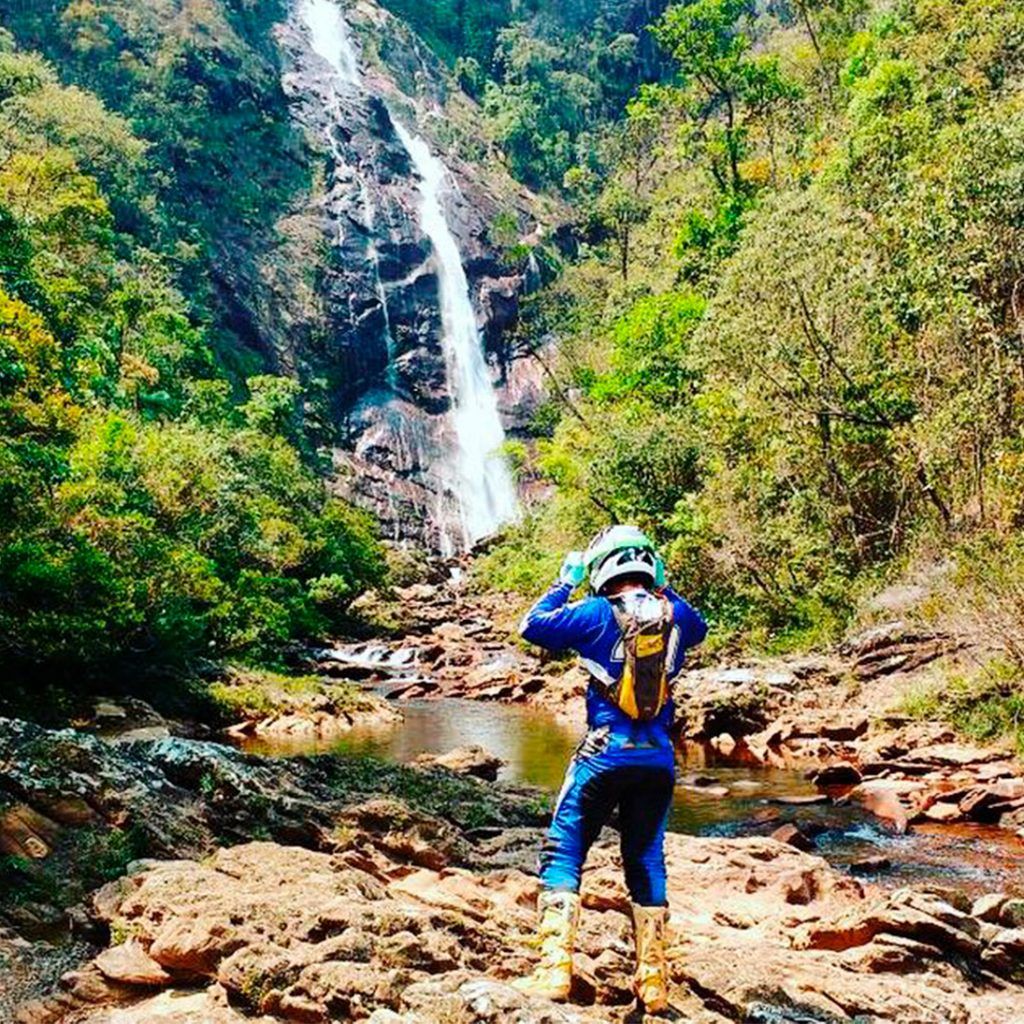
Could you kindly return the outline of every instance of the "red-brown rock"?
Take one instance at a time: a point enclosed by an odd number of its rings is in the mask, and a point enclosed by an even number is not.
[[[138,941],[130,939],[123,944],[109,948],[100,954],[94,961],[95,965],[108,980],[124,984],[153,987],[164,987],[171,983],[172,977],[158,962],[149,955]]]

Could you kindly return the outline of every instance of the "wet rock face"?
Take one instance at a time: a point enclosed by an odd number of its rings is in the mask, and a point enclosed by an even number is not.
[[[280,363],[303,374],[327,373],[338,409],[384,378],[390,361],[388,325],[402,352],[439,348],[436,280],[414,273],[429,258],[430,248],[416,221],[416,180],[383,101],[365,93],[336,90],[325,61],[311,50],[303,29],[295,16],[278,28],[278,40],[287,63],[282,83],[294,116],[323,165],[323,191],[310,197],[322,255],[315,286],[319,308],[313,332],[295,332],[277,353]]]
[[[272,293],[266,307],[249,318],[268,327],[263,344],[279,367],[304,379],[322,381],[330,424],[338,441],[336,489],[378,512],[389,534],[435,542],[431,520],[444,515],[454,498],[444,493],[439,464],[451,447],[448,419],[452,398],[447,385],[438,284],[430,242],[419,226],[419,180],[396,133],[389,108],[401,111],[402,120],[427,134],[446,117],[440,106],[447,86],[444,69],[399,21],[370,1],[346,10],[358,46],[370,42],[383,64],[361,67],[366,89],[339,87],[326,61],[313,50],[297,9],[276,31],[284,65],[282,84],[293,115],[312,149],[314,186],[304,209],[286,226],[302,243],[267,260],[264,277]],[[488,237],[488,223],[507,203],[528,224],[533,199],[503,180],[506,199],[497,200],[477,169],[445,153],[452,180],[445,213],[462,255],[481,332],[491,354],[496,381],[505,380],[503,336],[517,323],[523,275],[504,266]]]

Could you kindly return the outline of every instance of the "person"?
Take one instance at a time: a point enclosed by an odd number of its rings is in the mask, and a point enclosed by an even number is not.
[[[636,958],[633,989],[646,1011],[656,1013],[668,1008],[665,935],[668,916],[663,841],[674,788],[675,761],[671,730],[674,714],[668,683],[681,671],[686,650],[702,642],[708,629],[701,615],[666,584],[664,564],[646,535],[636,527],[621,525],[605,529],[595,537],[585,553],[571,552],[565,559],[557,581],[530,609],[519,628],[524,639],[553,651],[575,650],[591,679],[586,693],[587,731],[570,762],[540,857],[539,933],[541,960],[534,973],[513,983],[522,991],[561,1002],[569,998],[573,946],[578,918],[581,873],[589,849],[614,811],[618,809],[622,862],[632,905]],[[588,574],[591,595],[578,602],[569,599]]]

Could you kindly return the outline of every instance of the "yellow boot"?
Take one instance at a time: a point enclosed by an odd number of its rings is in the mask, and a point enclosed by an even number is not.
[[[634,980],[634,992],[647,1012],[660,1013],[668,1008],[668,983],[665,950],[665,939],[669,910],[665,907],[648,907],[632,904],[637,964]]]
[[[531,975],[513,982],[514,987],[527,994],[562,1003],[568,999],[571,985],[572,967],[572,954],[578,920],[580,903],[578,894],[564,891],[543,890],[538,899],[538,909],[540,916],[539,937],[541,961]]]

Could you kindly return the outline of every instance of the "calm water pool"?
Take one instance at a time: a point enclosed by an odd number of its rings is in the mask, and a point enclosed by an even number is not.
[[[686,833],[731,836],[767,834],[786,822],[795,822],[815,838],[815,851],[839,867],[849,868],[865,858],[886,857],[891,865],[866,877],[888,888],[923,882],[951,887],[974,895],[999,889],[1024,892],[1024,843],[1002,830],[971,825],[921,826],[900,837],[855,805],[812,805],[777,802],[816,795],[819,791],[798,772],[729,763],[702,749],[691,749],[680,768],[669,828]],[[506,762],[498,778],[535,785],[555,793],[581,733],[549,715],[530,708],[464,700],[440,699],[402,702],[403,722],[384,728],[359,728],[332,743],[301,741],[248,741],[246,750],[280,757],[325,753],[366,753],[403,763],[421,753],[441,753],[475,743]]]

